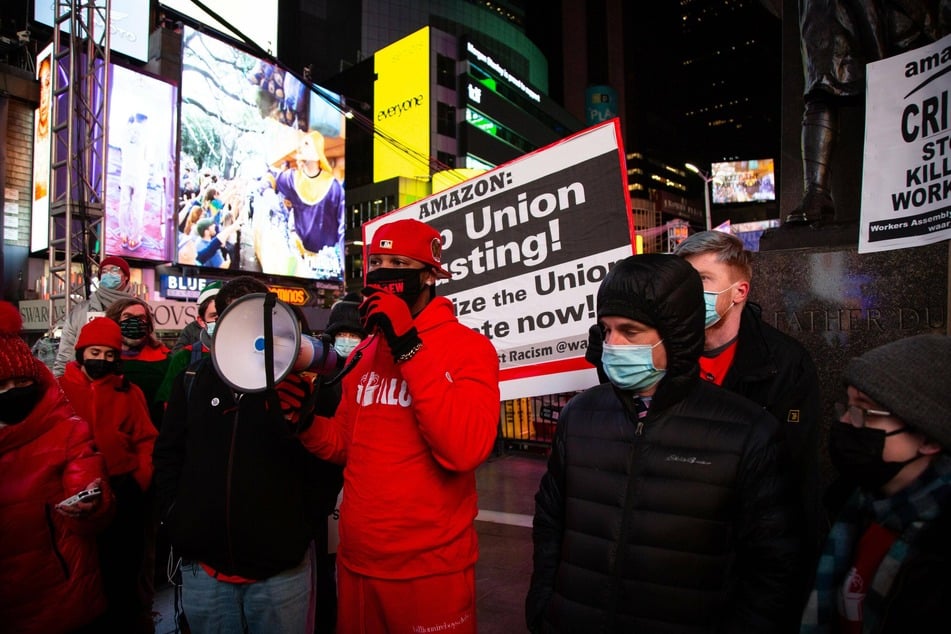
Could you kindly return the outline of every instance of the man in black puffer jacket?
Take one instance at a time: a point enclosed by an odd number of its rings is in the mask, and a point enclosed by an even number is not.
[[[604,333],[602,364],[608,381],[573,398],[562,410],[548,465],[537,494],[533,533],[534,568],[526,604],[527,625],[534,632],[778,633],[798,629],[797,578],[801,552],[780,425],[757,404],[700,379],[698,361],[704,343],[704,304],[700,277],[687,262],[673,255],[649,254],[630,257],[616,264],[598,289],[598,319]]]

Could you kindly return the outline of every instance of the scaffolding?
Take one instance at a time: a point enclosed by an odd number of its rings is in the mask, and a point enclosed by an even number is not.
[[[56,322],[54,305],[63,301],[63,320],[68,320],[72,304],[86,298],[92,276],[92,266],[99,263],[104,242],[103,219],[105,211],[108,141],[107,137],[110,27],[111,0],[56,0],[53,41],[52,81],[52,145],[50,171],[49,265],[50,333]],[[74,271],[73,264],[79,263],[79,271]]]

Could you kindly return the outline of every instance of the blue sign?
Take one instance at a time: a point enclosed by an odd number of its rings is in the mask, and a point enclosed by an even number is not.
[[[190,300],[196,300],[205,286],[213,281],[209,279],[185,276],[160,275],[160,295],[166,298],[170,298]]]
[[[618,106],[617,93],[612,87],[604,85],[588,86],[585,92],[585,102],[586,106],[585,110],[586,124],[589,126],[601,123],[609,120],[618,116]]]

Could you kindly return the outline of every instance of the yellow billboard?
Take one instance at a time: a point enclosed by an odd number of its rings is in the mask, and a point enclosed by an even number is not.
[[[429,177],[431,105],[430,94],[430,39],[428,26],[378,51],[374,56],[375,83],[374,88],[374,125],[377,132],[374,136],[374,183],[399,176],[410,177]]]

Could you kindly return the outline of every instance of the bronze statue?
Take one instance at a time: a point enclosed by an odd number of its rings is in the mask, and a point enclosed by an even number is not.
[[[786,218],[786,223],[810,223],[830,221],[835,218],[835,208],[831,193],[831,161],[838,129],[838,108],[840,104],[860,101],[865,94],[865,65],[933,42],[947,34],[951,25],[951,0],[800,0],[801,49],[805,82],[804,91],[805,104],[801,136],[804,189],[801,202]]]

